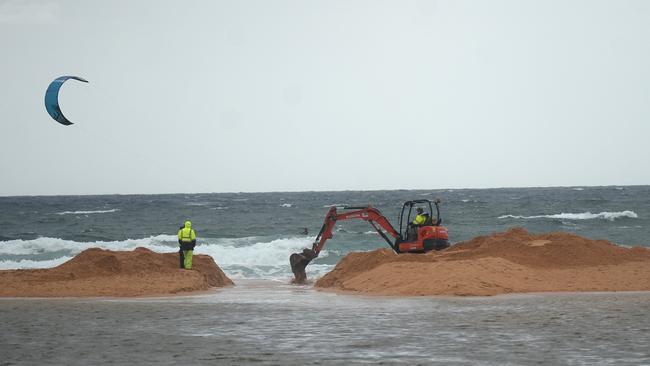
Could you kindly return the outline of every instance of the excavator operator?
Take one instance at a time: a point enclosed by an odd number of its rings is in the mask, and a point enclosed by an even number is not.
[[[417,214],[414,219],[409,225],[407,232],[407,241],[417,240],[418,227],[423,226],[427,221],[429,217],[429,213],[424,213],[422,208],[419,206],[416,210]]]
[[[413,227],[414,226],[420,226],[424,225],[427,220],[429,216],[429,214],[427,213],[423,213],[423,209],[420,207],[416,208],[417,214],[412,222]]]

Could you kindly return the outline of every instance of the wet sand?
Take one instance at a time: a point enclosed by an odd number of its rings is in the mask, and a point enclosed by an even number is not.
[[[224,288],[215,294],[151,298],[83,299],[0,299],[0,340],[4,362],[8,364],[63,364],[70,365],[137,364],[302,365],[309,364],[350,365],[376,363],[411,365],[452,365],[485,364],[492,365],[589,364],[636,365],[650,363],[650,317],[650,293],[610,293],[522,294],[488,297],[394,297],[343,295],[318,291],[309,286],[295,286],[280,282],[239,280],[237,286]]]

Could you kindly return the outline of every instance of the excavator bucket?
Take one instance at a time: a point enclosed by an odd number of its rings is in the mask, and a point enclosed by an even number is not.
[[[292,253],[289,259],[292,271],[294,275],[294,279],[292,282],[296,284],[301,284],[305,283],[307,278],[305,270],[310,261],[317,257],[317,255],[314,250],[308,248],[304,248],[302,253]]]

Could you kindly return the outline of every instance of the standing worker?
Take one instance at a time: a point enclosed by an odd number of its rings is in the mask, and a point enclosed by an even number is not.
[[[191,221],[185,221],[184,225],[185,226],[178,231],[179,252],[180,260],[180,267],[186,269],[192,269],[192,260],[193,250],[196,244],[196,235],[195,231],[191,227]]]

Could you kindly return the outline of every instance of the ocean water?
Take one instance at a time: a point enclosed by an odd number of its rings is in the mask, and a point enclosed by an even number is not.
[[[619,244],[650,246],[650,186],[467,190],[271,193],[39,197],[0,197],[0,269],[54,267],[90,246],[125,251],[141,246],[163,252],[177,251],[175,232],[185,219],[192,220],[199,236],[196,252],[211,255],[237,285],[208,294],[172,297],[125,299],[0,299],[0,365],[52,365],[125,364],[150,365],[348,365],[353,364],[454,365],[650,365],[650,293],[534,294],[463,298],[443,297],[371,297],[321,292],[310,286],[290,286],[289,254],[310,245],[330,205],[375,205],[394,223],[404,200],[441,197],[443,223],[449,228],[451,241],[455,243],[520,225],[534,232],[567,231],[588,237],[606,239]],[[326,250],[307,269],[312,278],[329,271],[345,253],[387,246],[366,222],[339,222]]]
[[[650,246],[650,186],[622,186],[617,187],[591,187],[393,191],[274,193],[184,194],[166,195],[63,196],[45,197],[0,197],[0,269],[52,267],[62,263],[87,248],[95,246],[115,250],[129,250],[140,246],[161,252],[177,251],[176,232],[184,220],[191,219],[198,234],[197,254],[210,254],[229,276],[235,279],[287,279],[291,277],[287,259],[291,253],[310,246],[322,223],[329,205],[374,205],[396,226],[403,201],[424,198],[442,200],[441,215],[454,243],[521,225],[534,232],[568,231],[591,238],[606,239],[618,244]],[[337,223],[333,240],[329,240],[322,255],[307,268],[311,277],[326,273],[346,254],[352,251],[363,251],[388,246],[367,223],[360,221],[346,221]],[[310,234],[301,234],[305,227]]]

